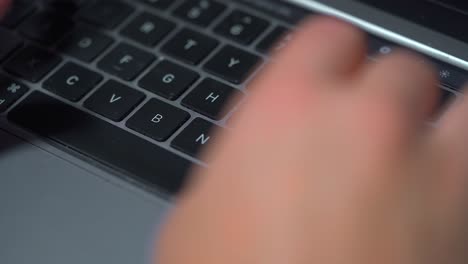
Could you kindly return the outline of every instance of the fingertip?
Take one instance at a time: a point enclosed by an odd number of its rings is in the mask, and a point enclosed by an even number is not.
[[[434,65],[430,61],[424,57],[416,53],[406,49],[401,48],[396,50],[389,55],[383,55],[377,58],[377,65],[385,63],[394,65],[398,65],[407,69],[414,73],[416,78],[420,78],[429,82],[436,82],[436,69]]]
[[[414,96],[422,95],[422,113],[425,117],[434,113],[439,101],[440,93],[439,83],[436,66],[426,58],[414,52],[404,49],[399,49],[395,54],[395,63],[400,63],[406,65],[403,70],[407,70],[410,76],[414,80],[415,84],[419,86],[422,93],[418,93]]]
[[[400,49],[389,55],[378,58],[376,64],[370,64],[368,69],[363,72],[363,78],[368,80],[363,87],[368,90],[382,91],[382,94],[401,102],[399,106],[404,106],[405,109],[424,117],[432,113],[438,101],[439,91],[436,70],[432,63],[423,57],[411,51]]]
[[[298,72],[318,79],[330,79],[339,78],[355,71],[364,61],[367,48],[366,42],[366,35],[356,27],[350,24],[331,17],[317,16],[305,20],[292,36],[291,42],[278,56],[278,60],[285,64],[294,65],[294,69]]]

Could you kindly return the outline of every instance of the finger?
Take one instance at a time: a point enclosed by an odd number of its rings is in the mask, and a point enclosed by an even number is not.
[[[295,33],[290,44],[277,57],[278,61],[273,70],[279,78],[286,72],[295,72],[300,76],[312,77],[316,79],[326,80],[343,77],[345,75],[353,72],[361,65],[365,58],[366,46],[366,39],[364,34],[359,30],[351,25],[333,18],[325,17],[313,18],[303,23],[299,30]]]
[[[321,17],[311,19],[303,23],[294,35],[290,44],[275,57],[269,66],[265,70],[251,85],[255,88],[249,99],[252,104],[246,104],[245,112],[252,113],[262,113],[262,109],[275,120],[281,120],[281,117],[295,117],[294,109],[300,109],[306,105],[312,105],[316,102],[323,101],[318,94],[329,87],[328,83],[343,79],[355,72],[360,68],[365,59],[366,41],[363,33],[354,27],[345,23],[332,18]],[[280,105],[287,105],[280,111],[270,111]],[[268,120],[268,117],[259,117],[255,119]]]
[[[374,65],[369,64],[367,69],[363,72],[362,82],[357,84],[362,88],[355,95],[359,97],[357,101],[365,114],[363,122],[366,127],[375,130],[382,136],[389,135],[388,139],[407,140],[412,133],[419,130],[414,129],[422,127],[434,107],[438,95],[437,82],[435,76],[435,72],[428,63],[425,63],[423,59],[407,52],[400,51],[392,55],[382,58]],[[405,144],[408,142],[401,142]]]
[[[420,166],[433,173],[427,173],[424,175],[434,175],[433,179],[427,177],[423,180],[427,187],[426,189],[430,200],[429,207],[432,214],[431,218],[436,227],[433,235],[435,241],[448,241],[454,244],[444,245],[447,252],[451,252],[453,256],[466,256],[466,244],[460,241],[466,241],[467,228],[466,223],[468,216],[467,205],[468,193],[468,146],[466,138],[468,134],[468,98],[461,96],[444,112],[437,126],[428,137],[428,145],[426,153],[429,161]],[[456,261],[443,261],[446,263],[464,263]],[[463,90],[468,91],[468,86]]]

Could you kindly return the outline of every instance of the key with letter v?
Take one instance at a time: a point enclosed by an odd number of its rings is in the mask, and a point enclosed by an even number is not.
[[[118,82],[112,80],[107,82],[96,91],[90,98],[85,101],[84,106],[90,110],[114,121],[121,121],[145,98],[144,94]]]
[[[109,102],[111,103],[111,104],[116,102],[120,100],[121,99],[123,98],[119,96],[116,96],[116,94],[112,94],[112,95]]]

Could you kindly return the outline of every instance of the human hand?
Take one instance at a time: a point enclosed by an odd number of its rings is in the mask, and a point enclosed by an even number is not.
[[[161,264],[260,264],[309,263],[332,264],[396,264],[466,263],[466,245],[468,152],[465,138],[468,134],[468,103],[464,97],[448,109],[436,129],[425,124],[437,103],[438,92],[433,71],[422,59],[406,52],[400,51],[371,63],[365,60],[365,36],[353,27],[329,18],[320,18],[306,23],[296,34],[293,41],[252,85],[249,99],[235,118],[233,130],[220,136],[220,140],[206,154],[212,162],[210,168],[198,171],[194,181],[181,198],[163,230],[156,261]]]

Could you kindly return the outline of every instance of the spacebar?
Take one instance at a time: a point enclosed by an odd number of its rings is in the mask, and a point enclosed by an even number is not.
[[[20,126],[56,141],[85,155],[99,162],[109,166],[123,173],[137,178],[173,194],[179,191],[190,168],[191,162],[167,150],[157,146],[122,129],[80,110],[68,105],[40,92],[35,91],[8,114],[8,119]]]

